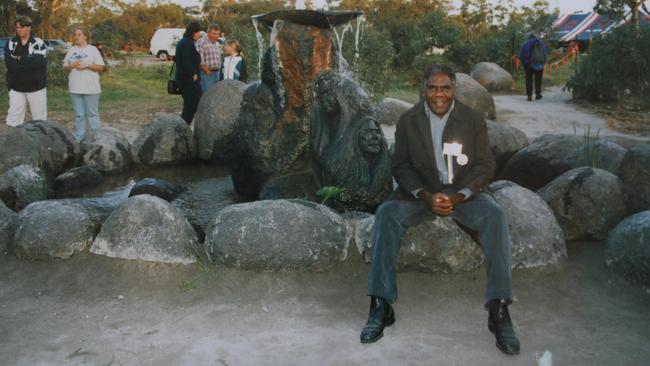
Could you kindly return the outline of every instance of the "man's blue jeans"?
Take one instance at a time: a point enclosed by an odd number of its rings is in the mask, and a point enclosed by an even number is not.
[[[485,294],[485,302],[496,299],[512,300],[511,257],[511,241],[505,212],[488,193],[480,193],[465,202],[455,207],[450,217],[466,227],[479,232],[479,240],[485,260],[488,282]],[[375,218],[375,223],[372,230],[372,241],[371,266],[368,278],[368,295],[380,297],[391,303],[397,300],[398,296],[395,271],[400,248],[400,241],[409,223],[415,221],[419,217],[427,217],[432,219],[436,217],[423,201],[390,200],[379,206]]]
[[[85,137],[85,124],[86,118],[92,131],[96,131],[100,126],[99,110],[98,107],[100,94],[80,94],[70,93],[75,117],[75,130],[74,135],[77,140],[80,141]]]
[[[219,81],[219,77],[220,73],[218,71],[214,71],[209,75],[205,74],[202,70],[200,73],[201,88],[203,93],[205,94],[211,86],[215,84]]]

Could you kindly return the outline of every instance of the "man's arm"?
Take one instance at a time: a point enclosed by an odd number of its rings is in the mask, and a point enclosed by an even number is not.
[[[397,124],[395,135],[395,151],[392,164],[392,171],[395,178],[400,187],[406,191],[411,192],[423,188],[425,184],[418,171],[416,171],[413,167],[408,147],[409,147],[408,135],[405,130],[407,122],[405,116],[402,116]]]
[[[20,62],[26,67],[33,70],[42,69],[46,69],[46,46],[42,40],[38,40],[34,46],[34,51],[33,53],[21,58]]]
[[[205,56],[204,56],[206,51],[205,48],[205,41],[201,40],[197,42],[197,49],[201,58],[200,69],[204,74],[209,75],[212,73],[209,68],[208,68],[205,60]]]
[[[19,59],[14,57],[9,49],[9,47],[11,40],[8,40],[5,45],[4,48],[4,54],[5,58],[4,59],[5,65],[8,71],[19,71],[25,67],[19,62]]]

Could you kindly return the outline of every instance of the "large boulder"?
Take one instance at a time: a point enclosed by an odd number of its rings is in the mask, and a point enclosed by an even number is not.
[[[68,170],[56,177],[54,181],[54,189],[64,191],[77,189],[88,186],[96,185],[103,181],[103,175],[93,166],[85,165]]]
[[[600,240],[606,238],[608,231],[622,220],[626,214],[626,207],[624,199],[622,182],[618,177],[607,171],[597,168],[583,167],[568,171],[552,181],[537,192],[550,206],[564,232],[566,240],[572,240],[590,237]]]
[[[588,165],[593,166],[608,171],[613,174],[618,175],[619,169],[627,150],[616,143],[606,140],[600,139],[596,141],[589,144],[590,145],[583,144],[578,150],[579,161]]]
[[[456,98],[463,103],[469,106],[483,115],[486,119],[495,120],[496,118],[496,112],[493,98],[487,89],[486,89],[469,75],[462,73],[456,73]]]
[[[377,112],[378,120],[382,125],[396,125],[401,115],[413,107],[413,104],[399,99],[391,98],[384,98],[376,107]]]
[[[32,121],[18,126],[27,131],[37,142],[43,158],[47,166],[47,170],[54,176],[75,165],[80,156],[80,147],[73,135],[65,126],[53,121]]]
[[[449,218],[438,217],[431,215],[428,220],[423,220],[412,226],[408,227],[400,243],[400,251],[398,261],[398,269],[402,271],[412,271],[446,273],[454,273],[472,270],[478,267],[482,261],[481,249],[466,232],[460,229],[453,219]],[[374,216],[358,221],[355,231],[355,240],[357,247],[367,262],[370,262],[372,230],[376,218]]]
[[[551,209],[539,195],[512,182],[506,181],[499,181],[491,183],[490,188],[496,201],[507,213],[511,239],[513,244],[512,251],[512,265],[516,268],[525,268],[542,266],[556,263],[567,256],[564,234]]]
[[[324,270],[347,258],[347,250],[351,237],[344,219],[328,207],[307,201],[299,200],[267,200],[229,206],[219,212],[214,219],[205,239],[206,254],[212,262],[245,269],[281,270],[296,269]]]
[[[17,222],[17,214],[5,206],[1,200],[0,202],[0,255],[6,253],[9,249],[13,247],[13,240]]]
[[[172,263],[190,264],[196,261],[196,251],[198,247],[198,242],[196,234],[187,220],[179,210],[160,198],[148,195],[138,195],[130,198],[113,211],[104,223],[98,235],[90,248],[91,253],[117,258]]]
[[[199,103],[197,112],[194,118],[194,136],[197,143],[198,156],[201,160],[212,161],[229,161],[232,157],[231,146],[235,131],[235,125],[240,113],[240,107],[247,84],[234,80],[225,80],[218,83],[204,94]]]
[[[29,165],[38,167],[42,167],[41,150],[36,140],[24,129],[19,128],[0,123],[0,175],[12,168],[19,165]]]
[[[528,137],[520,130],[516,128],[491,121],[487,121],[488,137],[491,151],[494,157],[496,164],[496,171],[498,172],[504,167],[507,162],[515,153],[529,145]]]
[[[522,186],[536,191],[563,173],[579,166],[576,151],[580,147],[575,137],[570,135],[561,135],[547,134],[534,139],[530,145],[522,149],[513,155],[511,159],[507,162],[500,175],[501,179],[512,181]]]
[[[159,166],[185,162],[193,159],[194,155],[194,140],[191,129],[186,122],[176,115],[170,114],[161,114],[156,117],[153,122],[145,126],[132,144],[133,161],[148,166]]]
[[[49,259],[66,259],[76,253],[86,250],[92,242],[94,233],[94,225],[89,216],[84,209],[76,205],[58,201],[42,201],[33,203],[19,213],[18,224],[14,239],[14,245],[16,253],[19,257],[36,260]]]
[[[7,170],[4,174],[0,175],[0,198],[7,206],[15,211],[19,211],[28,205],[33,202],[47,199],[49,191],[48,181],[46,175],[40,168],[29,165],[20,165]]]
[[[481,62],[474,66],[471,72],[471,77],[473,78],[490,92],[497,91],[507,91],[511,90],[514,83],[513,78],[510,73],[497,64],[490,62]]]
[[[621,163],[619,175],[624,184],[627,206],[631,213],[634,213],[650,209],[650,143],[647,143],[634,146],[628,150]]]
[[[109,127],[102,127],[93,133],[87,135],[81,142],[81,146],[84,164],[92,166],[104,174],[114,174],[126,171],[131,167],[132,162],[129,142],[123,134],[119,130]]]
[[[172,200],[185,190],[184,187],[165,181],[153,178],[145,178],[135,183],[135,184],[129,193],[129,197],[146,194],[158,197],[168,201]]]
[[[606,257],[606,264],[620,272],[630,281],[646,286],[650,286],[650,211],[643,211],[627,218],[620,223],[610,232],[607,240]]]

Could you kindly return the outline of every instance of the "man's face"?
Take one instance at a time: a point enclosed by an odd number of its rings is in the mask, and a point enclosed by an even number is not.
[[[29,37],[31,29],[31,25],[24,26],[19,23],[16,23],[16,32],[17,36],[22,38],[27,37]]]
[[[212,29],[208,31],[207,36],[210,41],[214,43],[215,42],[217,41],[221,33],[221,31],[217,29]]]
[[[454,99],[454,87],[449,76],[443,73],[435,73],[430,76],[426,83],[425,96],[428,104],[430,108],[437,116],[441,117],[445,115],[449,109]]]
[[[381,151],[381,132],[374,120],[368,119],[365,123],[358,138],[359,140],[358,142],[363,153],[376,154]]]

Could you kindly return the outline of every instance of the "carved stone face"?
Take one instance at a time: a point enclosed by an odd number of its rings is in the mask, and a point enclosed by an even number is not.
[[[337,97],[335,87],[335,81],[327,79],[323,79],[318,85],[317,90],[318,94],[319,102],[323,110],[327,113],[334,113],[338,111],[340,106]]]
[[[372,119],[367,119],[362,127],[358,138],[358,142],[362,152],[370,154],[378,154],[381,150],[381,131],[379,127],[376,122]]]

